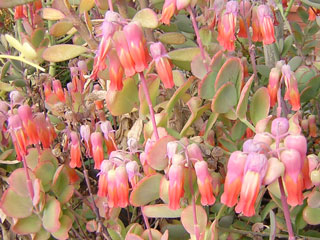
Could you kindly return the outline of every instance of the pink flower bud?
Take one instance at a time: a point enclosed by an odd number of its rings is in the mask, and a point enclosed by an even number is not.
[[[136,184],[138,180],[139,171],[139,167],[136,161],[131,161],[126,164],[126,169],[129,181],[130,181],[132,187],[134,187]]]
[[[224,192],[221,197],[221,202],[229,207],[233,207],[237,202],[237,199],[239,195],[241,188],[243,173],[245,164],[247,157],[248,156],[240,151],[237,151],[232,153],[229,159],[227,169],[227,174],[224,185]]]
[[[272,122],[271,129],[271,133],[275,136],[280,136],[288,132],[289,126],[289,122],[286,118],[281,117],[274,119]]]
[[[313,170],[310,175],[311,180],[312,182],[315,186],[319,186],[320,184],[320,171],[318,170]]]
[[[261,146],[255,142],[254,141],[253,139],[250,139],[246,140],[243,144],[243,152],[248,153],[253,152],[257,152],[261,150]]]
[[[197,161],[203,161],[202,152],[200,148],[196,143],[193,143],[189,145],[188,144],[187,148],[189,159],[194,162]]]
[[[300,154],[301,160],[301,165],[303,165],[303,160],[305,159],[307,151],[307,142],[306,138],[302,135],[288,135],[284,140],[284,144],[286,148],[291,149],[297,150]]]
[[[92,147],[93,159],[95,163],[94,168],[96,169],[100,169],[101,164],[104,158],[104,155],[102,143],[103,139],[101,133],[99,132],[95,132],[91,134],[91,141]]]
[[[319,163],[319,159],[317,155],[313,154],[309,154],[307,157],[307,158],[309,162],[309,172],[312,172],[317,167]]]
[[[177,10],[180,10],[185,8],[190,5],[191,0],[177,0],[176,2],[177,6]]]
[[[203,161],[199,161],[195,163],[195,169],[197,177],[197,181],[199,190],[201,197],[201,204],[204,205],[210,205],[214,204],[215,200],[215,198],[213,194],[213,191],[212,178],[208,170],[208,166],[207,162]]]
[[[284,180],[285,184],[288,194],[287,202],[292,206],[301,205],[303,201],[303,197],[302,193],[303,187],[302,163],[303,163],[301,159],[300,154],[297,150],[293,149],[288,149],[290,150],[285,150],[281,152],[281,156],[280,158],[283,163],[284,163],[285,167],[285,173]]]
[[[172,142],[168,142],[167,145],[167,155],[169,159],[169,163],[171,161],[174,155],[175,154],[177,153],[178,145],[178,143],[174,141]]]
[[[275,181],[276,180],[281,176],[284,174],[285,168],[284,164],[276,158],[273,157],[268,160],[268,166],[266,174],[263,180],[263,184],[268,185]]]

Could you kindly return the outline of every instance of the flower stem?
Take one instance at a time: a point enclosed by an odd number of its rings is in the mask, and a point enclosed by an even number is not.
[[[190,6],[188,6],[187,9],[190,15],[193,27],[195,31],[196,36],[198,45],[199,45],[200,50],[203,61],[204,65],[205,64],[207,71],[209,71],[209,67],[206,60],[205,52],[200,36],[199,30],[194,13]]]
[[[22,156],[23,166],[25,171],[27,183],[28,190],[32,201],[34,197],[34,188],[33,190],[32,179],[31,181],[27,165],[26,159],[24,155]]]
[[[108,2],[109,8],[111,12],[114,12],[112,1],[113,0],[108,0]]]
[[[148,219],[145,215],[142,209],[141,210],[145,224],[148,230],[148,236],[149,240],[150,240],[154,239],[152,237],[151,229],[149,224]]]
[[[295,0],[290,0],[290,1],[287,7],[284,15],[287,17],[292,7]]]
[[[148,89],[145,77],[144,76],[143,72],[140,72],[139,74],[141,82],[146,99],[148,104],[150,115],[151,120],[153,127],[154,133],[157,141],[158,139],[159,141],[159,136],[156,123],[154,110],[153,109],[152,103]]]
[[[192,197],[193,216],[194,225],[194,229],[196,240],[199,240],[200,238],[200,232],[199,225],[197,221],[196,206],[195,199],[195,195],[192,182],[192,164],[189,158],[187,147],[185,147],[185,154],[188,166],[189,174],[189,179],[190,190]]]

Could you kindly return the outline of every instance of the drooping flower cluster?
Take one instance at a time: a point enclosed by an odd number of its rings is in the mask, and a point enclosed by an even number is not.
[[[151,58],[148,51],[142,28],[138,22],[131,22],[122,27],[125,22],[118,13],[108,11],[105,16],[104,22],[101,28],[102,30],[102,37],[94,62],[91,78],[96,79],[101,71],[108,69],[110,84],[110,89],[120,91],[123,87],[123,78],[133,77],[136,73],[140,73],[148,68]],[[156,43],[152,49],[152,55],[154,58],[157,71],[160,78],[163,81],[166,88],[173,87],[173,81],[171,65],[164,47],[161,43]],[[156,48],[161,45],[159,52]],[[106,63],[108,59],[109,64]]]
[[[165,24],[170,25],[170,22],[171,18],[174,14],[176,12],[180,10],[185,8],[190,5],[191,0],[165,0],[162,10],[162,14],[160,19],[160,23],[161,22]]]
[[[35,13],[42,9],[42,2],[41,0],[37,0],[32,3],[23,5],[19,5],[15,7],[14,18],[15,20],[19,19],[28,18],[28,8],[30,12],[31,13]],[[34,15],[30,16],[33,18],[34,18]]]
[[[271,71],[269,77],[268,91],[270,96],[270,103],[271,107],[273,107],[279,99],[278,98],[278,92],[281,87],[281,83],[284,81],[286,88],[285,97],[284,95],[284,100],[288,100],[289,102],[292,106],[292,110],[297,111],[300,109],[300,96],[298,88],[298,83],[296,79],[295,74],[291,71],[290,66],[285,64],[284,65],[282,61],[279,61],[276,67],[271,69]]]
[[[274,29],[274,17],[271,10],[268,5],[264,5],[254,6],[251,10],[251,5],[249,1],[245,0],[239,3],[236,1],[228,1],[225,6],[225,10],[218,17],[218,40],[220,44],[225,50],[232,51],[235,49],[236,32],[236,27],[237,19],[239,19],[239,28],[238,37],[248,38],[248,30],[250,26],[250,18],[252,21],[252,30],[253,32],[252,39],[254,42],[261,41],[266,45],[271,44],[275,42]],[[247,25],[247,29],[245,25]]]
[[[237,205],[235,209],[237,213],[241,213],[247,216],[253,216],[255,213],[255,204],[261,185],[267,185],[271,184],[280,177],[282,176],[287,193],[287,203],[292,206],[301,205],[303,201],[303,190],[308,189],[313,186],[310,178],[310,174],[316,166],[314,159],[307,155],[307,143],[306,139],[300,132],[300,128],[296,120],[296,114],[290,120],[290,130],[289,127],[289,121],[285,118],[277,118],[272,121],[271,126],[271,132],[265,132],[267,124],[270,118],[262,120],[256,126],[257,133],[253,138],[244,142],[243,147],[243,151],[237,151],[232,153],[229,159],[227,169],[227,174],[224,185],[224,192],[221,197],[221,202],[230,207]],[[239,194],[241,198],[238,200]]]
[[[17,155],[17,159],[20,160],[28,153],[27,146],[32,145],[37,145],[41,143],[43,148],[49,148],[51,144],[57,136],[55,131],[52,125],[48,119],[46,119],[43,113],[39,113],[33,114],[30,106],[26,105],[21,105],[18,109],[18,114],[14,114],[8,117],[8,125],[9,129],[13,142]]]
[[[133,161],[121,161],[120,158],[123,155],[116,153],[118,152],[113,152],[110,156],[109,160],[103,160],[101,166],[101,170],[99,174],[98,189],[98,197],[107,197],[108,199],[107,203],[109,208],[118,207],[125,208],[129,203],[129,181],[132,187],[134,187],[138,180],[139,168],[137,162]]]
[[[190,191],[190,177],[195,174],[199,193],[201,198],[201,205],[213,205],[215,201],[214,193],[217,194],[217,187],[218,185],[217,176],[213,176],[213,172],[209,170],[208,163],[203,159],[201,150],[197,144],[191,144],[186,147],[185,155],[178,153],[177,152],[179,148],[177,142],[169,142],[167,145],[167,153],[170,161],[170,165],[168,169],[168,179],[169,183],[168,188],[169,201],[168,205],[170,209],[177,209],[181,207],[180,202],[184,195],[186,191]],[[160,189],[161,192],[164,189]],[[188,190],[184,189],[187,188]]]

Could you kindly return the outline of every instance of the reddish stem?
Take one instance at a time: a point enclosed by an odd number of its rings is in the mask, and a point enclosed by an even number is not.
[[[34,197],[34,191],[32,181],[30,178],[30,177],[27,165],[26,159],[24,155],[23,154],[22,159],[24,168],[26,176],[27,181],[27,185],[28,189],[31,199],[32,201]]]
[[[192,164],[190,160],[188,155],[188,151],[186,147],[185,148],[185,154],[188,165],[189,175],[189,179],[190,191],[192,196],[192,200],[193,214],[194,228],[196,240],[199,240],[200,238],[200,233],[199,226],[197,220],[196,208],[195,197],[192,181]]]
[[[146,99],[148,104],[150,115],[151,120],[153,127],[154,133],[157,141],[158,139],[159,141],[159,136],[156,123],[154,110],[153,109],[152,103],[148,89],[147,85],[143,72],[140,72],[139,74],[141,82]]]
[[[108,0],[108,2],[109,8],[111,12],[114,12],[112,1],[113,0]]]
[[[145,215],[142,209],[141,210],[145,224],[148,230],[148,236],[149,240],[153,240],[150,226],[148,220],[148,219]]]
[[[187,9],[190,15],[192,23],[196,36],[198,45],[199,45],[200,50],[203,61],[206,67],[207,71],[209,71],[209,67],[206,61],[205,52],[200,36],[199,30],[194,13],[190,6],[188,6]]]

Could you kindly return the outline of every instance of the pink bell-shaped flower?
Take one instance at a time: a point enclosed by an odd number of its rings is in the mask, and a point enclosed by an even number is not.
[[[215,200],[215,198],[213,194],[213,185],[212,180],[213,180],[208,170],[208,166],[207,162],[203,161],[197,161],[194,166],[195,168],[197,179],[198,186],[201,197],[201,204],[204,205],[210,205],[214,204]]]

